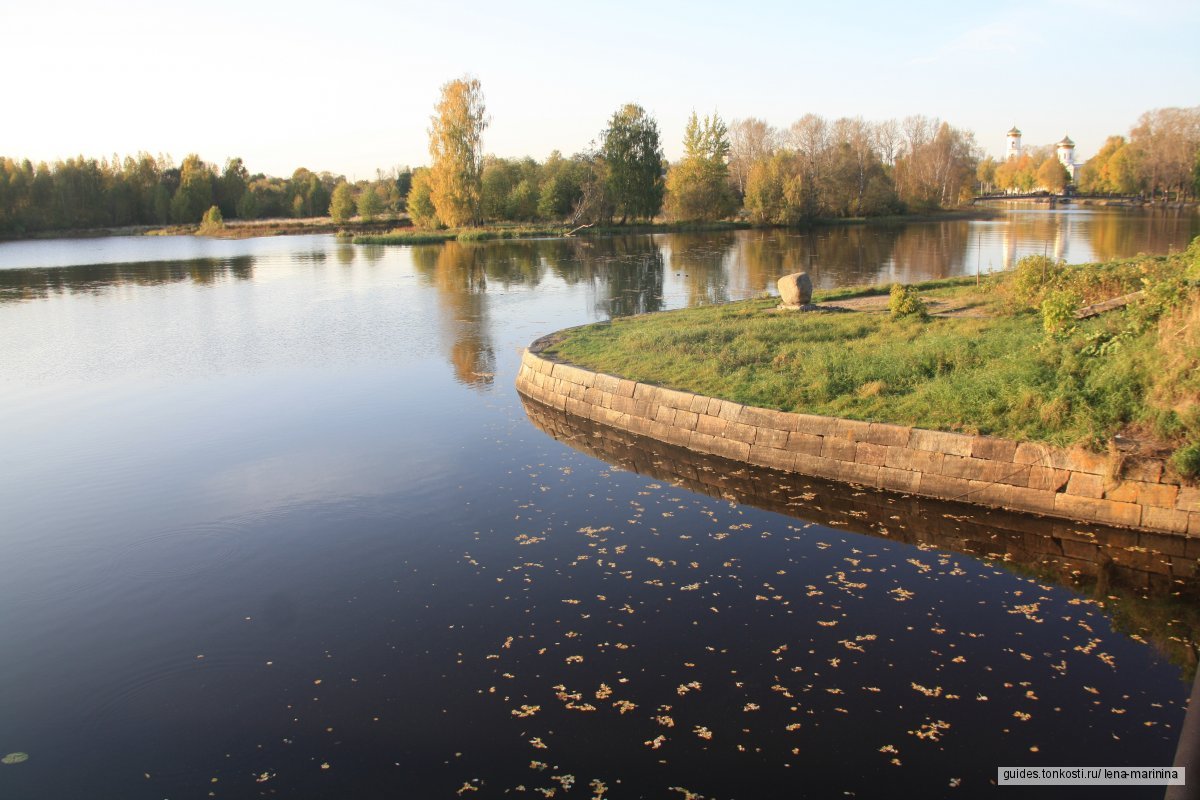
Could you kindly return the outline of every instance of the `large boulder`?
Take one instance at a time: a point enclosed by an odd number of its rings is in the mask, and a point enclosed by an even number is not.
[[[778,280],[777,285],[783,305],[797,307],[810,304],[812,295],[812,284],[811,280],[806,272],[797,272],[783,277]]]

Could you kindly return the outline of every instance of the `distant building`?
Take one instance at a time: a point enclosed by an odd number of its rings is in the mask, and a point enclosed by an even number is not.
[[[1007,134],[1006,160],[1020,157],[1022,151],[1021,138],[1022,134],[1020,130],[1014,125]]]
[[[1062,140],[1055,144],[1057,157],[1069,174],[1070,183],[1074,183],[1077,179],[1082,162],[1077,162],[1075,158],[1075,144],[1068,136],[1064,136]],[[1023,148],[1021,140],[1022,133],[1015,125],[1007,132],[1007,144],[1005,154],[1005,160],[1020,158],[1023,153]]]
[[[1058,158],[1069,173],[1071,183],[1075,182],[1080,164],[1075,161],[1075,156],[1074,152],[1075,144],[1068,136],[1064,136],[1064,138],[1056,145]]]

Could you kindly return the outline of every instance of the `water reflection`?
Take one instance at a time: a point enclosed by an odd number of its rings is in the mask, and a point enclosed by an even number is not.
[[[0,303],[39,299],[54,295],[73,293],[99,293],[111,288],[125,285],[150,286],[181,282],[189,282],[201,285],[211,285],[227,280],[249,281],[253,276],[254,258],[249,255],[226,259],[204,259],[185,261],[160,261],[131,264],[98,264],[62,267],[0,270]]]
[[[703,494],[874,537],[965,554],[994,561],[1015,572],[1055,582],[1091,596],[1109,609],[1125,632],[1149,638],[1160,651],[1191,676],[1196,671],[1200,642],[1200,580],[1195,559],[1183,559],[1186,542],[1177,537],[1057,520],[999,510],[989,510],[776,472],[701,454],[594,423],[522,397],[522,403],[531,422],[546,434],[607,463]]]

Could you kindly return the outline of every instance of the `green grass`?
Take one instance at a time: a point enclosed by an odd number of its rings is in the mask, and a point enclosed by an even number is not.
[[[1200,307],[1200,291],[1184,280],[1173,295],[1148,282],[1147,296],[1169,295],[1170,300],[1157,307],[1150,301],[1082,322],[1059,334],[1047,334],[1035,302],[1043,291],[1021,302],[1011,286],[1023,273],[1018,269],[976,287],[974,278],[935,281],[917,285],[923,298],[973,299],[993,317],[892,318],[886,313],[776,313],[774,298],[631,317],[571,330],[549,350],[553,355],[584,367],[636,380],[762,407],[1054,443],[1100,443],[1120,430],[1137,430],[1181,448],[1200,439],[1200,353],[1193,343],[1166,342],[1163,330],[1188,330]],[[1131,287],[1132,275],[1155,275],[1168,284],[1200,264],[1200,242],[1184,254],[1121,266],[1068,267],[1046,291],[1059,291],[1065,280],[1122,291]],[[825,300],[886,293],[886,286],[826,292]]]

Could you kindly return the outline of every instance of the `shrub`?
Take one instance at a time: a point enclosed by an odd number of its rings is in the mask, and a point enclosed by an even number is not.
[[[889,309],[893,319],[912,316],[922,319],[928,319],[928,313],[925,303],[913,287],[896,283],[892,285],[890,292]]]
[[[1080,304],[1080,295],[1072,289],[1060,289],[1047,292],[1041,304],[1041,310],[1044,332],[1049,335],[1064,335],[1069,333],[1075,328],[1076,322],[1074,314]]]
[[[1178,472],[1185,477],[1194,479],[1200,477],[1200,442],[1195,442],[1180,448],[1175,451],[1171,459],[1173,465]]]
[[[1020,259],[1016,264],[1010,280],[1007,282],[1014,300],[1020,304],[1032,307],[1039,306],[1047,288],[1054,286],[1065,269],[1065,263],[1042,255],[1032,255]]]
[[[223,217],[218,206],[213,205],[204,214],[201,223],[199,231],[202,234],[214,233],[223,229],[224,227]]]

